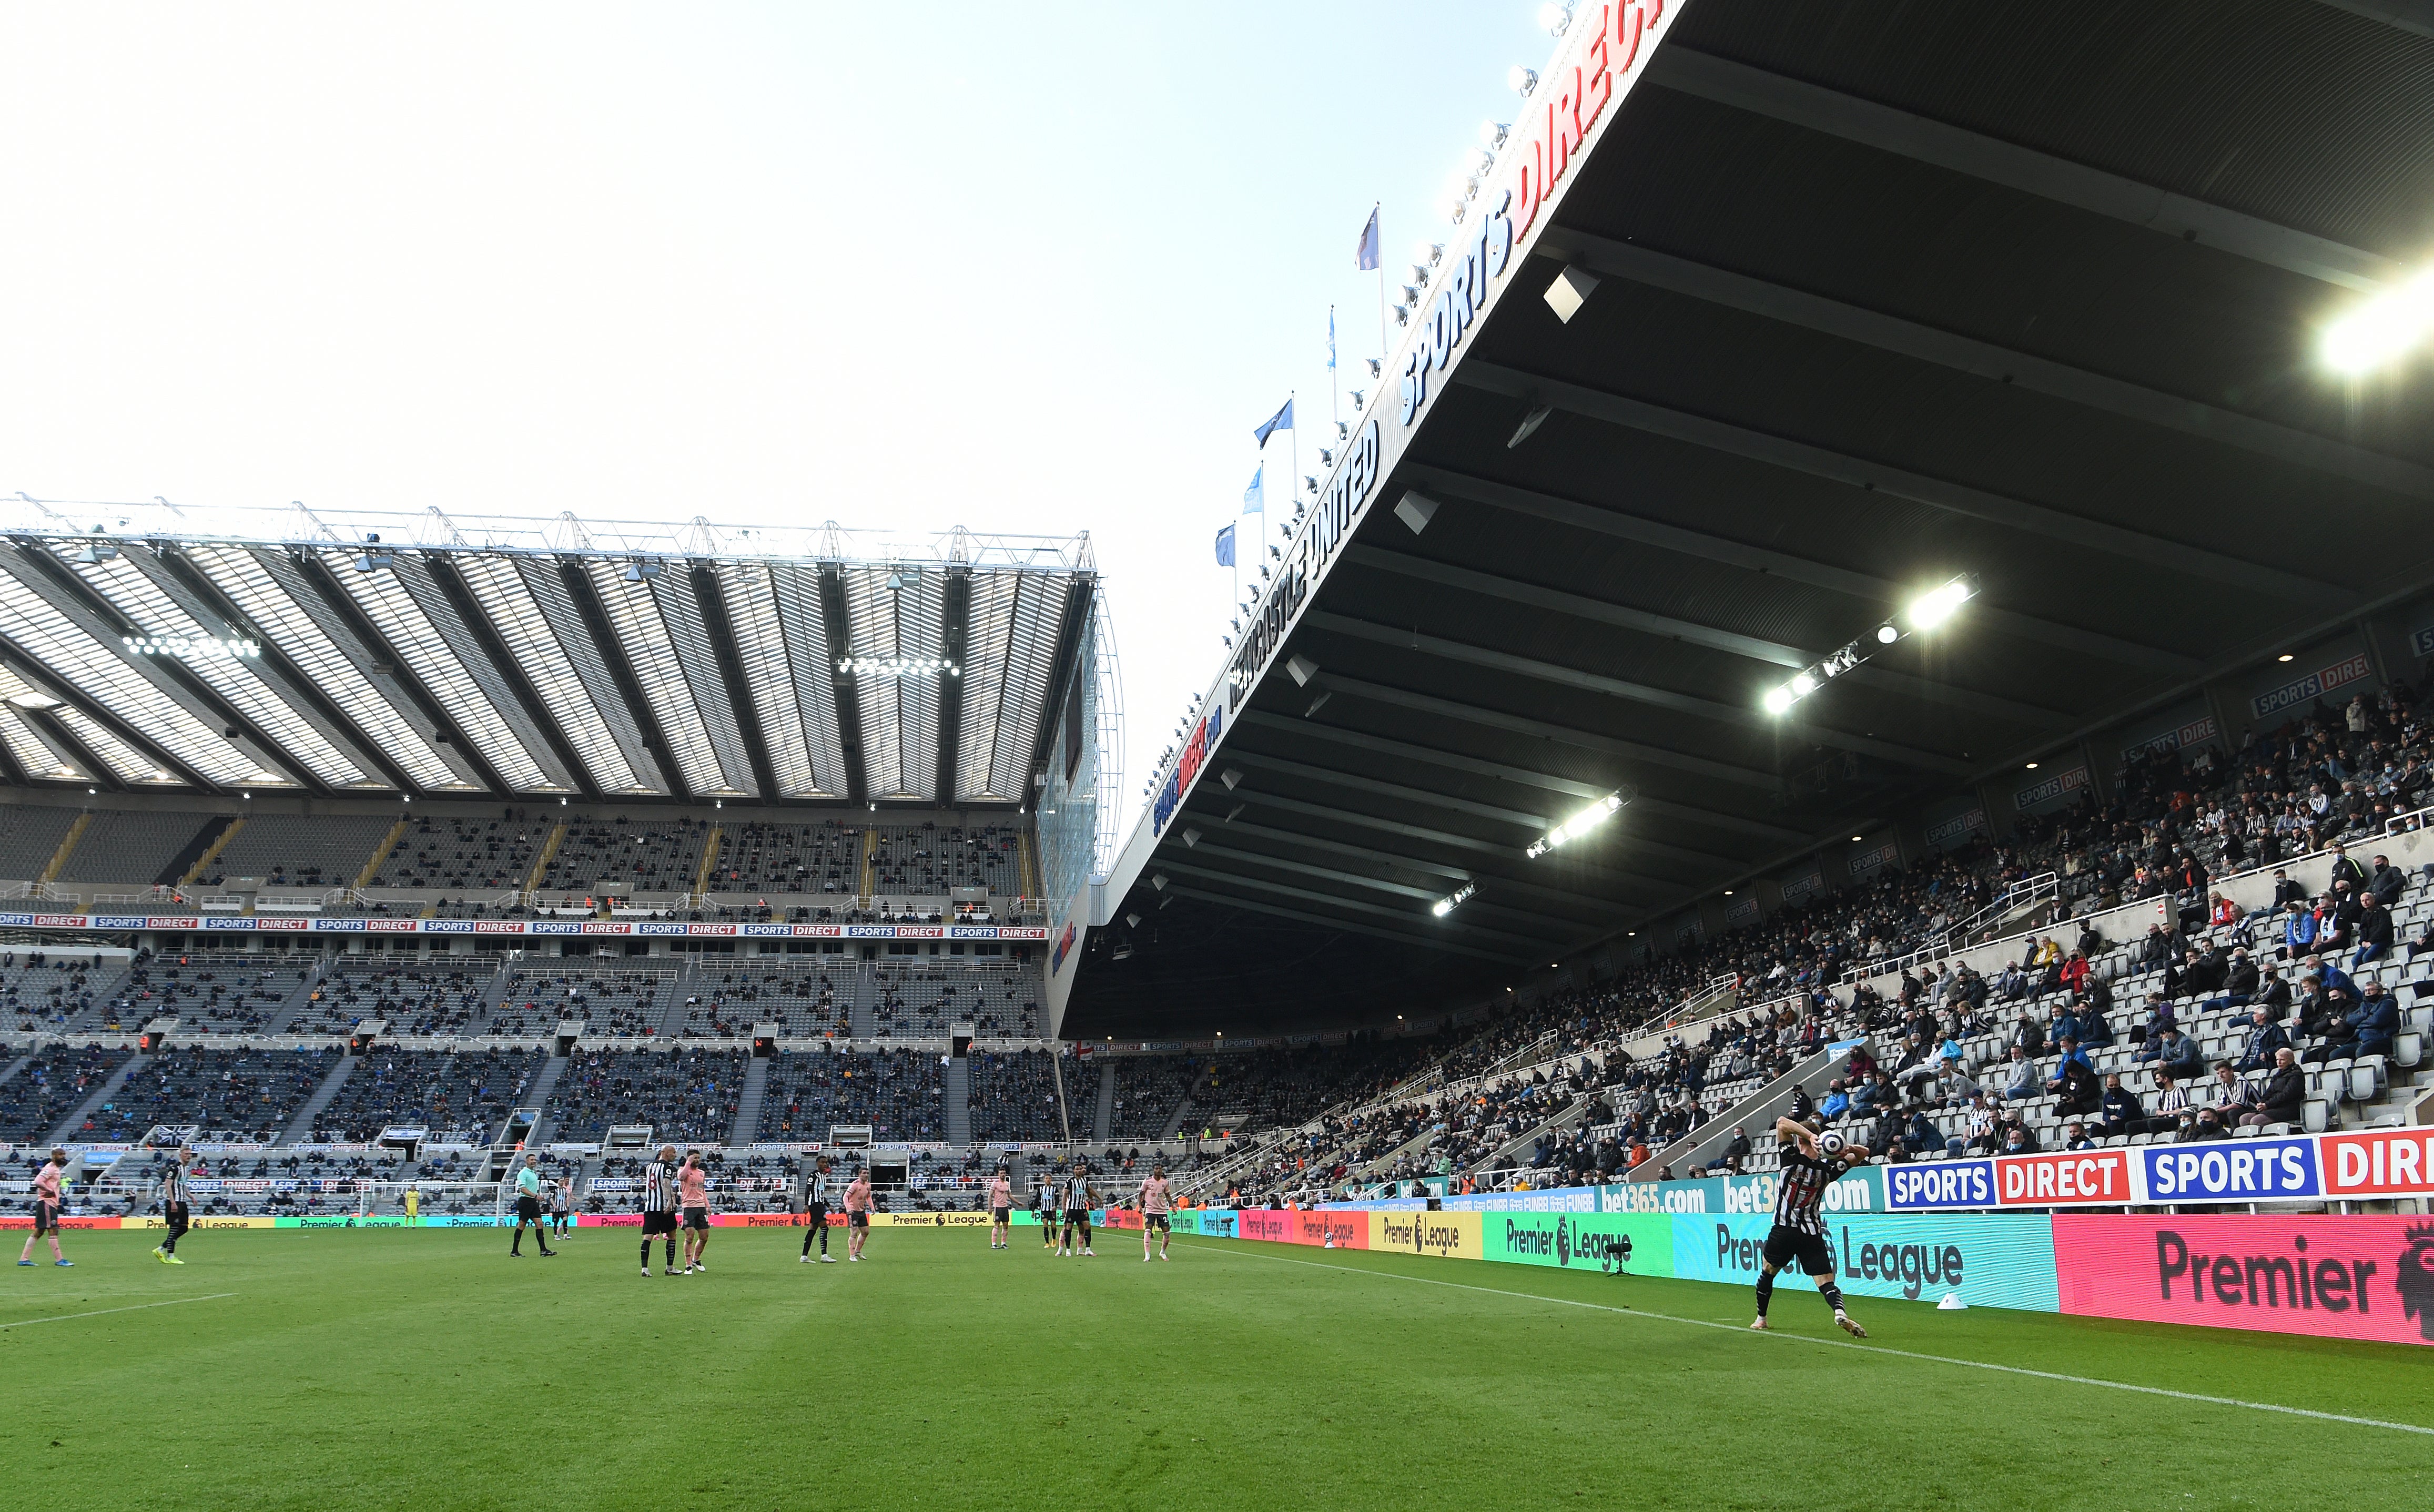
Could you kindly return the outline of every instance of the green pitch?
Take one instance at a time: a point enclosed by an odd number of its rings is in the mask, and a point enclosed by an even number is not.
[[[1893,1355],[1895,1349],[2434,1427],[2434,1352],[1855,1299],[1870,1344],[1843,1348],[1813,1293],[1778,1295],[1775,1337],[1750,1337],[1745,1288],[1177,1238],[1173,1263],[1142,1265],[1137,1235],[1103,1232],[1097,1260],[1047,1259],[1032,1229],[992,1253],[983,1231],[874,1231],[866,1264],[798,1265],[797,1232],[717,1231],[704,1277],[641,1279],[631,1234],[580,1230],[557,1259],[506,1259],[505,1234],[483,1231],[197,1231],[182,1268],[159,1265],[142,1233],[71,1233],[75,1270],[11,1269],[0,1326],[0,1452],[26,1505],[124,1508],[1085,1507],[2424,1507],[2434,1436]]]

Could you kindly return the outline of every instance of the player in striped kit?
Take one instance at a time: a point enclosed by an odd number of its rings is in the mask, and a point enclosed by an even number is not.
[[[181,1145],[174,1154],[163,1178],[161,1195],[163,1214],[168,1229],[167,1239],[153,1251],[164,1263],[180,1264],[186,1263],[176,1254],[177,1244],[190,1228],[190,1211],[187,1199],[186,1176],[187,1166],[192,1158],[191,1150]]]
[[[1821,1132],[1786,1117],[1776,1123],[1779,1165],[1774,1221],[1763,1246],[1761,1273],[1756,1284],[1757,1316],[1751,1328],[1766,1331],[1774,1276],[1796,1258],[1831,1309],[1835,1324],[1855,1338],[1866,1338],[1866,1331],[1846,1314],[1820,1211],[1826,1190],[1848,1165],[1867,1162],[1865,1148],[1847,1143],[1839,1132]]]
[[[648,1263],[652,1240],[656,1236],[664,1238],[666,1275],[681,1275],[677,1265],[677,1195],[673,1162],[676,1153],[672,1145],[660,1147],[657,1158],[645,1165],[643,1175],[643,1227],[641,1248],[641,1269],[643,1277],[652,1274]]]

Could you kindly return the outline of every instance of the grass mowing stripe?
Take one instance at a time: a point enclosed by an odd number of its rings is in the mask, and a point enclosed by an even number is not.
[[[2280,1404],[2227,1398],[1976,1360],[1929,1354],[1846,1340],[1757,1331],[1737,1323],[1710,1321],[1534,1293],[1507,1290],[1369,1268],[1339,1265],[1258,1251],[1197,1243],[1187,1246],[1219,1254],[1260,1259],[1631,1316],[1659,1320],[1757,1338],[1774,1338],[1906,1359],[2154,1396],[2205,1404],[2273,1413],[2434,1437],[2434,1427],[2352,1416]]]
[[[235,1293],[214,1294],[65,1314],[60,1314],[0,1323],[0,1330],[13,1329],[43,1323],[70,1320],[127,1312],[139,1311],[234,1297]]]

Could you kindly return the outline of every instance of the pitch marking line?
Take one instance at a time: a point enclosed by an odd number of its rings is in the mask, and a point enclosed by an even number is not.
[[[1682,1317],[1637,1308],[1620,1307],[1544,1295],[1500,1289],[1367,1268],[1338,1265],[1257,1251],[1237,1250],[1206,1244],[1189,1246],[1240,1258],[1254,1258],[1650,1319],[1731,1332],[1745,1337],[1773,1338],[2107,1389],[2433,1436],[2434,1427],[2331,1413],[2279,1404],[2227,1398],[1883,1347],[1857,1342],[1785,1332],[1760,1333],[1742,1325]]]
[[[180,1298],[65,1314],[61,1314],[0,1323],[0,1331],[57,1321],[63,1321],[133,1311],[137,1311],[234,1297],[239,1294],[226,1293]]]

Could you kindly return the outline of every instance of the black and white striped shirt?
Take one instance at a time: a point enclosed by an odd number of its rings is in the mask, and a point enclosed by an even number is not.
[[[1775,1224],[1805,1234],[1824,1234],[1820,1205],[1826,1189],[1835,1179],[1836,1170],[1832,1164],[1808,1157],[1794,1143],[1787,1142],[1780,1148],[1778,1184],[1774,1216]]]
[[[655,1160],[645,1166],[643,1176],[643,1207],[645,1211],[663,1212],[675,1211],[676,1205],[674,1186],[668,1167],[664,1162]]]

